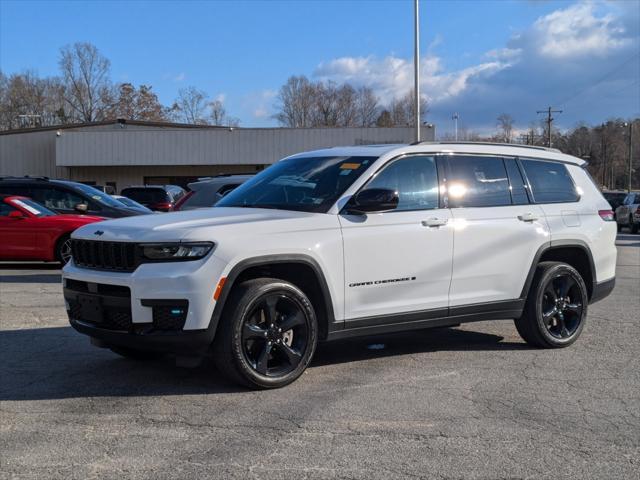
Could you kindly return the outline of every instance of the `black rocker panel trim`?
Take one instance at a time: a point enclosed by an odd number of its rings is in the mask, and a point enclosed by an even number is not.
[[[437,309],[393,315],[370,317],[347,321],[344,329],[329,332],[327,340],[337,340],[352,337],[392,333],[420,329],[457,325],[465,323],[488,320],[513,319],[518,318],[522,315],[524,302],[520,300],[494,302],[458,307]]]

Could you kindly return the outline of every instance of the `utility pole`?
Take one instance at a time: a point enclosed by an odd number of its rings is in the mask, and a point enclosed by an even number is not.
[[[419,0],[414,0],[414,96],[415,128],[415,142],[421,142],[420,100],[419,77],[419,64],[420,60],[419,51]]]
[[[537,111],[537,114],[546,113],[547,115],[547,130],[548,128],[547,137],[547,141],[548,147],[552,147],[552,139],[551,126],[554,119],[552,116],[553,113],[561,113],[564,111],[560,110],[552,110],[551,106],[546,110]]]
[[[633,171],[632,164],[633,146],[632,142],[633,124],[633,119],[632,121],[623,123],[623,126],[628,127],[629,131],[628,132],[628,192],[631,193],[632,187],[632,177]]]
[[[457,112],[453,114],[452,118],[454,121],[454,135],[455,141],[458,141],[458,122],[459,116]]]

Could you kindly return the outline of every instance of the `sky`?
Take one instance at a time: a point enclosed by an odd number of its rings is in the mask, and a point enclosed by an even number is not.
[[[242,127],[278,126],[273,117],[279,87],[292,75],[305,75],[313,80],[330,80],[372,87],[383,103],[407,93],[413,82],[413,2],[409,0],[187,1],[58,1],[0,0],[0,69],[6,74],[32,70],[42,76],[57,75],[60,47],[79,41],[93,43],[111,62],[112,81],[151,85],[163,104],[171,104],[180,89],[192,85],[207,92],[212,99],[222,99],[229,114],[240,119]],[[543,117],[535,112],[551,106],[564,112],[555,116],[558,128],[570,128],[581,122],[596,125],[610,118],[640,116],[640,0],[565,1],[537,0],[421,0],[421,88],[429,103],[428,121],[435,124],[439,136],[453,131],[452,113],[458,112],[460,128],[488,134],[495,130],[496,119],[502,112],[513,116],[517,130],[526,128]]]

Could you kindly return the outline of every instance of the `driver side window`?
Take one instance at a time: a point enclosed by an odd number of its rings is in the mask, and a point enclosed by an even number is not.
[[[398,194],[399,203],[395,211],[406,211],[435,209],[439,208],[438,180],[435,157],[431,156],[412,156],[393,161],[377,174],[367,185],[364,189],[379,188],[395,190]]]

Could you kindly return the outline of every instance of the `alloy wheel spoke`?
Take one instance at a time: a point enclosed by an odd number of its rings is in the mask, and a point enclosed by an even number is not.
[[[254,325],[248,323],[244,323],[243,327],[243,331],[242,335],[245,340],[257,338],[265,338],[266,330]]]
[[[559,313],[557,317],[559,321],[560,331],[560,335],[562,338],[566,338],[570,335],[568,330],[566,326],[566,322],[565,321],[563,313]]]
[[[256,369],[260,374],[265,375],[267,374],[269,356],[271,351],[272,345],[268,342],[266,342],[263,347],[263,348],[258,356],[256,363]]]
[[[300,311],[296,311],[296,312],[286,317],[279,323],[279,327],[281,328],[282,332],[286,332],[299,325],[303,325],[305,322],[305,318],[304,314]]]
[[[548,295],[549,296],[551,301],[555,302],[557,300],[558,296],[554,288],[553,282],[549,282],[546,287],[544,291],[544,293]]]
[[[302,356],[302,354],[296,350],[289,346],[283,343],[277,345],[278,350],[285,354],[291,366],[296,366],[299,362]]]
[[[277,304],[280,297],[272,296],[268,296],[264,301],[264,306],[263,310],[265,319],[268,325],[276,323],[277,313]]]
[[[562,298],[566,298],[570,289],[575,285],[575,280],[572,278],[568,276],[564,276],[563,278],[562,276],[562,282],[559,289],[559,297]]]

